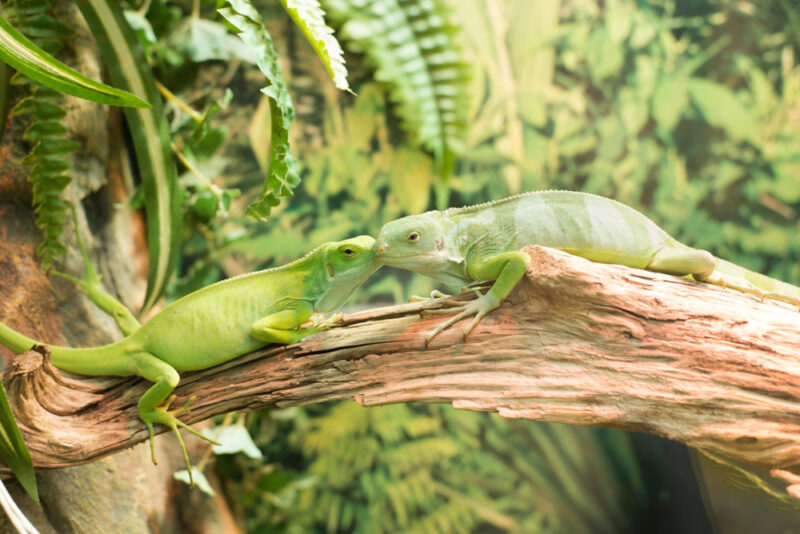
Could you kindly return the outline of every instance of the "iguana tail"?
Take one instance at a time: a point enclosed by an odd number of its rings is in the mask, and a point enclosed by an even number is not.
[[[715,269],[704,281],[750,294],[758,297],[782,301],[800,307],[800,287],[795,286],[750,270],[724,260],[717,259]]]
[[[128,376],[135,373],[132,360],[127,354],[126,349],[128,338],[104,346],[88,348],[74,348],[54,346],[29,338],[0,322],[0,343],[17,354],[21,354],[29,350],[35,345],[44,345],[50,349],[52,363],[55,367],[71,372],[88,375],[111,375]]]
[[[42,344],[17,332],[0,321],[0,343],[19,355],[29,350],[36,344]]]

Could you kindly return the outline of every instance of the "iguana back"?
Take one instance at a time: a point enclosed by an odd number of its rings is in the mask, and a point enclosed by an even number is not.
[[[277,268],[237,276],[200,289],[172,303],[148,321],[130,337],[130,342],[140,344],[146,351],[155,353],[179,372],[204,369],[220,363],[221,358],[231,359],[263,347],[266,343],[251,336],[249,326],[260,319],[284,308],[293,300],[315,301],[324,287],[324,280],[314,280],[322,274],[322,269],[309,269],[308,264],[319,260],[310,256]]]
[[[683,246],[643,214],[617,201],[591,194],[566,191],[542,191],[522,194],[496,201],[463,208],[452,208],[443,212],[444,217],[455,223],[456,241],[464,254],[481,255],[495,253],[500,250],[513,250],[534,244],[563,250],[597,262],[614,263],[640,268],[646,268],[654,254],[665,246],[678,247]]]

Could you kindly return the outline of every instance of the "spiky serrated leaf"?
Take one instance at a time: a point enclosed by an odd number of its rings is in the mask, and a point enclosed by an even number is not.
[[[10,25],[6,19],[0,16],[0,58],[13,68],[40,83],[70,95],[96,102],[121,106],[148,107],[147,103],[134,95],[122,90],[111,87],[91,79],[83,75],[52,57]]]
[[[271,117],[271,148],[269,172],[259,199],[248,206],[247,214],[260,220],[269,216],[272,207],[277,206],[280,201],[280,197],[291,196],[293,190],[300,182],[297,162],[290,153],[289,138],[290,123],[294,116],[294,110],[272,40],[262,22],[260,16],[249,0],[228,0],[218,11],[238,32],[239,37],[256,53],[257,64],[266,78],[268,85],[261,91],[269,97]]]
[[[78,5],[99,45],[100,50],[113,82],[118,86],[123,87],[149,103],[152,107],[148,109],[124,108],[125,115],[133,141],[145,196],[149,257],[148,283],[142,313],[151,308],[162,294],[177,258],[176,242],[180,234],[181,222],[181,201],[177,180],[177,169],[170,147],[171,139],[160,97],[154,83],[154,78],[135,34],[126,21],[118,3],[112,0],[78,0]]]
[[[334,30],[327,25],[324,18],[325,13],[317,0],[280,0],[286,10],[295,22],[320,58],[331,77],[336,87],[342,90],[349,90],[349,85],[347,79],[347,71],[344,60],[342,48],[334,35]]]
[[[434,154],[442,177],[449,176],[455,156],[461,151],[466,129],[466,89],[468,81],[468,65],[464,62],[452,36],[457,30],[448,20],[448,13],[442,0],[417,1],[407,0],[326,0],[322,4],[329,9],[330,17],[343,24],[342,33],[358,50],[363,51],[376,67],[376,78],[390,85],[392,100],[398,104],[398,114],[403,120],[405,127],[415,140]]]

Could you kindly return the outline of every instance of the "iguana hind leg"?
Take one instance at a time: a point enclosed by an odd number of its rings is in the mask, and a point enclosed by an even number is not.
[[[174,399],[172,392],[179,382],[180,377],[177,371],[166,362],[149,353],[141,352],[132,356],[136,366],[137,374],[155,383],[140,398],[138,402],[139,416],[145,424],[149,433],[152,462],[156,463],[153,440],[154,436],[153,423],[162,424],[172,429],[180,445],[190,478],[190,485],[193,485],[192,469],[186,448],[178,430],[178,426],[182,427],[197,436],[217,446],[217,442],[203,435],[178,419],[177,415],[187,410],[194,398],[190,398],[181,408],[170,411],[169,407]]]
[[[742,267],[716,258],[710,253],[706,251],[687,247],[679,248],[667,247],[657,253],[646,269],[680,276],[691,275],[697,280],[752,295],[762,300],[768,298],[787,302],[800,306],[800,296],[793,296],[792,286],[748,270]]]
[[[716,260],[712,254],[707,251],[688,247],[664,247],[657,252],[646,268],[647,270],[680,276],[692,275],[699,280],[708,277],[713,271],[716,265]]]

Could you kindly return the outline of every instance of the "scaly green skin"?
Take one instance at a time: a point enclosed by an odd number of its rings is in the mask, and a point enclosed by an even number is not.
[[[205,439],[175,416],[186,409],[191,400],[178,410],[169,411],[170,395],[179,382],[179,373],[209,368],[273,343],[290,344],[330,326],[338,317],[303,327],[315,312],[330,312],[341,306],[358,286],[381,266],[373,258],[373,237],[361,236],[349,240],[323,244],[302,258],[284,266],[231,278],[201,289],[172,303],[141,326],[129,314],[119,313],[116,301],[107,294],[94,295],[90,290],[97,284],[88,283],[87,293],[101,308],[115,315],[126,336],[118,342],[95,348],[72,348],[49,346],[53,365],[69,372],[88,375],[140,376],[155,383],[138,401],[139,415],[148,428],[152,451],[153,423],[160,423],[170,427],[178,437],[190,474],[191,469],[183,442],[177,430],[179,425]],[[0,323],[0,343],[19,354],[31,349],[37,342]],[[93,271],[87,262],[87,279]]]
[[[691,248],[675,240],[643,214],[614,200],[586,193],[563,191],[545,191],[527,193],[475,206],[413,215],[385,224],[376,239],[375,258],[380,263],[419,272],[447,284],[464,286],[481,281],[494,281],[492,287],[477,299],[441,313],[461,312],[431,332],[426,339],[426,345],[435,335],[464,317],[476,315],[465,331],[465,337],[486,313],[499,306],[527,270],[531,258],[520,250],[523,246],[538,245],[559,249],[598,262],[618,264],[681,276],[690,275],[696,279],[764,297],[800,305],[800,288],[748,270],[715,257],[707,251]]]

